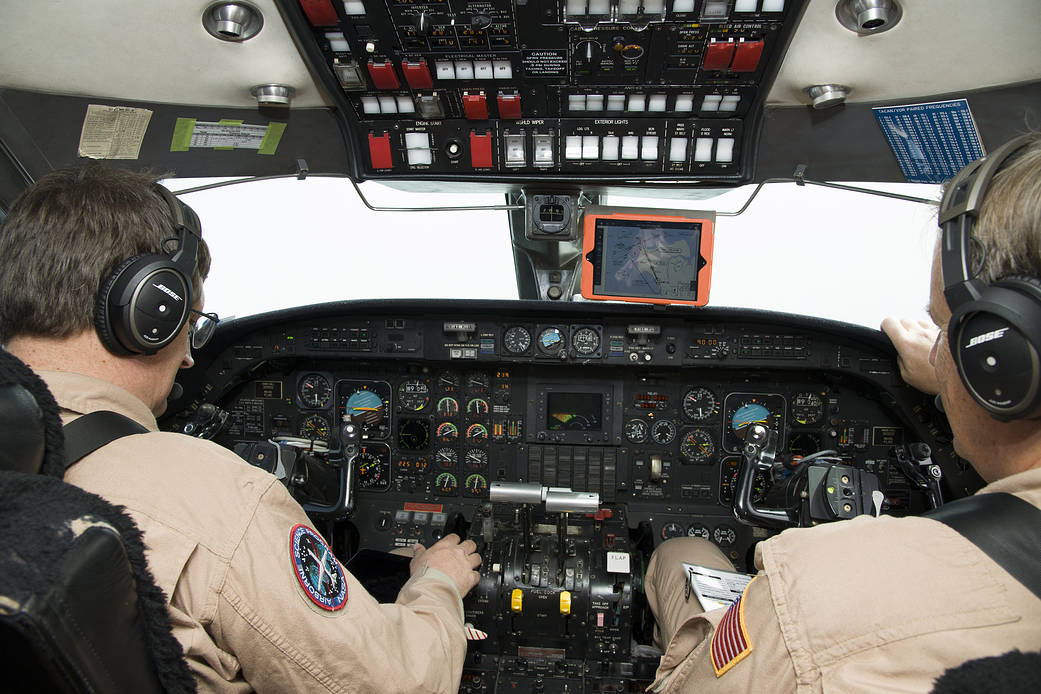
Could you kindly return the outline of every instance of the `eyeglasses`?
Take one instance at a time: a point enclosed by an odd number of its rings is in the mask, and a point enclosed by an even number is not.
[[[197,350],[202,348],[211,339],[220,320],[216,313],[206,313],[193,309],[189,309],[189,314],[192,319],[188,323],[189,336],[192,348]]]

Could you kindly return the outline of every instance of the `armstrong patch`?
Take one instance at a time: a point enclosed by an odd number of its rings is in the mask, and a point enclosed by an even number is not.
[[[743,596],[730,606],[714,632],[712,637],[710,653],[713,667],[717,678],[721,676],[752,652],[753,647],[748,637],[747,628],[744,623]]]
[[[324,610],[333,611],[341,609],[347,602],[347,586],[343,571],[330,548],[315,530],[299,523],[290,531],[290,551],[292,563],[298,580],[305,593],[311,601]]]

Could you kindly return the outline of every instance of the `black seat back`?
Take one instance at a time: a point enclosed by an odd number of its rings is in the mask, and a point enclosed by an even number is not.
[[[156,586],[146,564],[141,534],[127,514],[95,495],[61,481],[64,470],[62,431],[58,408],[42,380],[12,356],[0,348],[0,433],[9,432],[18,442],[5,448],[0,466],[0,652],[3,663],[0,688],[5,691],[79,693],[84,692],[194,692],[196,688],[179,643],[172,635],[164,593]]]

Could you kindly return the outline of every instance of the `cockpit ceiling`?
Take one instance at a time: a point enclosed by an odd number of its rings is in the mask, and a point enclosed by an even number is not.
[[[0,87],[148,102],[253,108],[252,85],[276,83],[295,86],[294,108],[324,107],[330,104],[308,71],[272,0],[252,0],[262,10],[266,23],[257,37],[241,44],[216,40],[205,31],[200,18],[208,2],[99,0],[87,3],[56,0],[0,3]],[[828,82],[853,87],[848,102],[877,102],[953,93],[1041,79],[1041,44],[1035,37],[1041,24],[1041,4],[1035,0],[1005,0],[983,4],[975,0],[905,0],[902,21],[890,31],[863,37],[844,29],[836,20],[834,0],[810,0],[766,103],[777,107],[808,104],[803,88]]]

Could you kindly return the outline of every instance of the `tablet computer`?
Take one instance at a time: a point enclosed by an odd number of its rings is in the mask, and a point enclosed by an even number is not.
[[[583,224],[583,249],[581,279],[581,293],[584,298],[598,300],[617,300],[646,303],[704,305],[708,302],[711,276],[715,213],[700,211],[591,207],[586,209]]]

